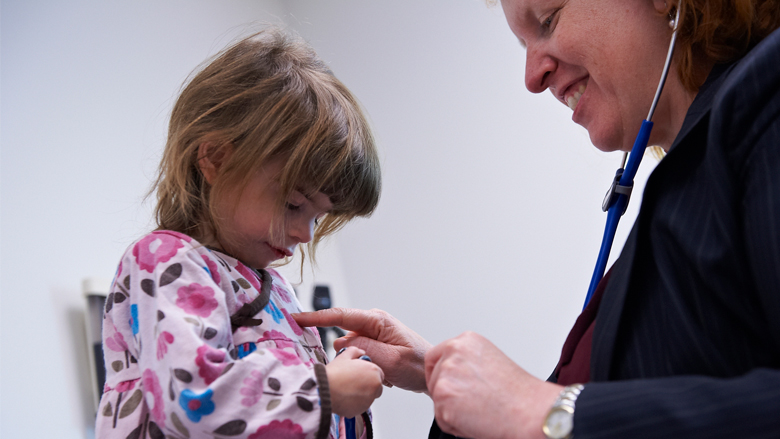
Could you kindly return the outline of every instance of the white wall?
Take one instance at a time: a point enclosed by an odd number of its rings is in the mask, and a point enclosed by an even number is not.
[[[149,0],[102,2],[39,0],[3,0],[0,5],[1,31],[0,274],[0,437],[86,438],[91,420],[88,379],[83,363],[81,279],[86,276],[112,277],[118,257],[131,240],[149,228],[150,206],[141,204],[164,141],[166,118],[180,84],[192,68],[246,30],[250,20],[284,21],[304,36],[363,103],[373,123],[383,156],[384,192],[376,215],[348,226],[321,255],[320,276],[333,286],[336,305],[385,308],[434,343],[472,329],[485,335],[534,375],[545,378],[555,365],[563,341],[581,307],[606,219],[598,207],[620,157],[598,153],[589,143],[586,133],[570,121],[570,111],[547,94],[533,96],[523,88],[524,53],[506,26],[500,7],[487,8],[481,0],[333,0],[329,1]],[[433,410],[429,398],[388,388],[375,406],[377,429],[383,439],[426,437]],[[630,209],[616,241],[621,245],[634,215]],[[314,277],[306,277],[300,291],[305,306]],[[653,162],[647,158],[638,180],[643,181]]]

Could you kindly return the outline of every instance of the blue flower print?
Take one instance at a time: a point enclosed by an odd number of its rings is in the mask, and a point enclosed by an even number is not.
[[[202,416],[208,415],[214,412],[215,408],[215,404],[211,399],[214,392],[210,389],[200,395],[188,389],[186,389],[181,392],[179,400],[179,404],[185,411],[188,417],[191,421],[196,423],[200,421]]]
[[[266,306],[265,311],[270,314],[276,323],[278,324],[284,317],[283,313],[279,310],[272,300],[270,300],[268,305]]]
[[[133,304],[130,309],[131,313],[131,318],[129,323],[130,323],[132,329],[133,335],[137,335],[139,331],[138,314],[138,308],[137,304]]]
[[[239,359],[243,358],[255,351],[256,351],[257,348],[255,343],[249,342],[238,345],[237,350],[237,354]]]

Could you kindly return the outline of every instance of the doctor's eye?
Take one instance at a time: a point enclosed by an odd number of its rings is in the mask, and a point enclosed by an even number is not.
[[[558,8],[554,10],[541,22],[542,29],[543,27],[545,31],[551,31],[554,26],[556,19],[561,8]]]

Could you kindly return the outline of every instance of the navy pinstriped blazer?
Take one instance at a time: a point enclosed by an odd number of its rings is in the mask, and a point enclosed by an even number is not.
[[[669,152],[649,177],[637,220],[614,267],[598,311],[591,354],[591,379],[577,402],[573,436],[577,439],[606,438],[780,438],[780,31],[775,31],[739,62],[715,67],[690,107],[681,130]],[[430,437],[439,437],[435,423]]]

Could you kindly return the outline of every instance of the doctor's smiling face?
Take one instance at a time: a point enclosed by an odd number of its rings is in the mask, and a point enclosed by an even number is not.
[[[556,99],[573,110],[572,120],[587,129],[594,145],[603,151],[630,150],[641,123],[647,116],[662,70],[672,32],[664,11],[666,3],[662,0],[501,0],[502,6],[511,30],[526,49],[525,83],[530,92],[539,93],[549,89]],[[670,101],[681,85],[672,69],[664,93],[653,120],[657,123],[650,144],[663,144],[676,135],[663,125],[670,117]]]

